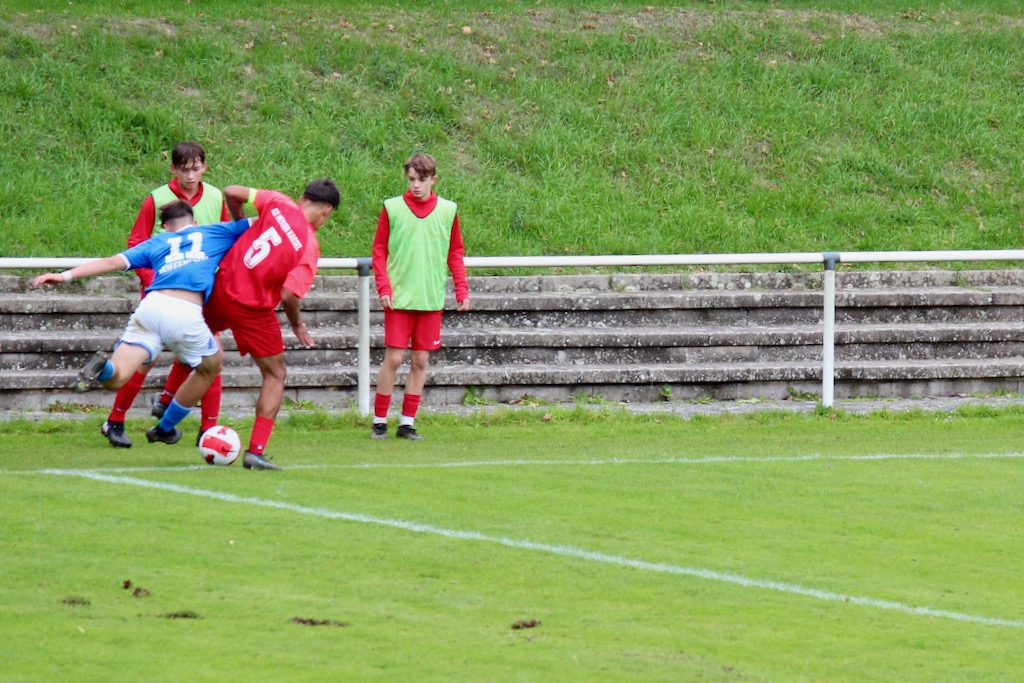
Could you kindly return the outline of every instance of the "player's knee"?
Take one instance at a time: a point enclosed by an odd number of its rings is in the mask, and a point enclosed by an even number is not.
[[[414,352],[411,356],[410,361],[410,369],[418,371],[424,371],[427,369],[429,362],[429,353]]]

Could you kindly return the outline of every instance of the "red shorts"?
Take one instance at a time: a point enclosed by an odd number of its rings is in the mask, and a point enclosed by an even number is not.
[[[271,309],[252,308],[223,297],[218,297],[215,293],[208,301],[204,309],[204,316],[211,331],[216,333],[231,328],[240,354],[244,356],[248,354],[260,358],[278,355],[284,353],[284,347],[281,326],[275,311]]]
[[[441,345],[441,327],[443,311],[384,310],[385,347],[406,349],[411,345],[412,350],[421,350],[432,351],[439,349]]]

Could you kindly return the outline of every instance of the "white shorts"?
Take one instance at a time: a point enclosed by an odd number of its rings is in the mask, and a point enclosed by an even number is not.
[[[130,319],[118,344],[125,343],[140,346],[149,352],[149,362],[153,361],[165,347],[173,352],[179,360],[193,368],[199,365],[204,357],[215,355],[219,352],[219,345],[203,318],[202,306],[155,291],[144,297]]]

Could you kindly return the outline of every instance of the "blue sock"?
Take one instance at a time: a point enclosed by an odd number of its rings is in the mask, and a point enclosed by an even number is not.
[[[178,403],[176,399],[172,399],[158,425],[163,431],[168,432],[173,430],[176,425],[189,415],[191,408],[187,408]]]
[[[101,372],[97,379],[99,382],[103,382],[109,379],[114,375],[115,369],[112,363],[108,359],[105,363],[104,368]]]

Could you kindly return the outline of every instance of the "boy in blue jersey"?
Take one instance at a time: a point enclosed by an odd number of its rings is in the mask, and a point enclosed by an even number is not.
[[[155,272],[155,277],[130,319],[109,360],[99,351],[80,373],[75,387],[76,391],[84,391],[90,381],[99,381],[107,390],[116,390],[125,384],[141,366],[153,362],[165,346],[173,351],[178,359],[193,369],[156,427],[147,431],[147,440],[172,444],[181,439],[181,430],[175,426],[188,415],[221,370],[223,352],[205,322],[201,310],[212,290],[216,270],[223,256],[250,227],[250,219],[199,226],[195,224],[192,208],[187,202],[178,200],[160,207],[160,219],[165,231],[126,251],[104,259],[97,259],[63,272],[40,275],[31,282],[33,287],[122,270],[149,268]]]

